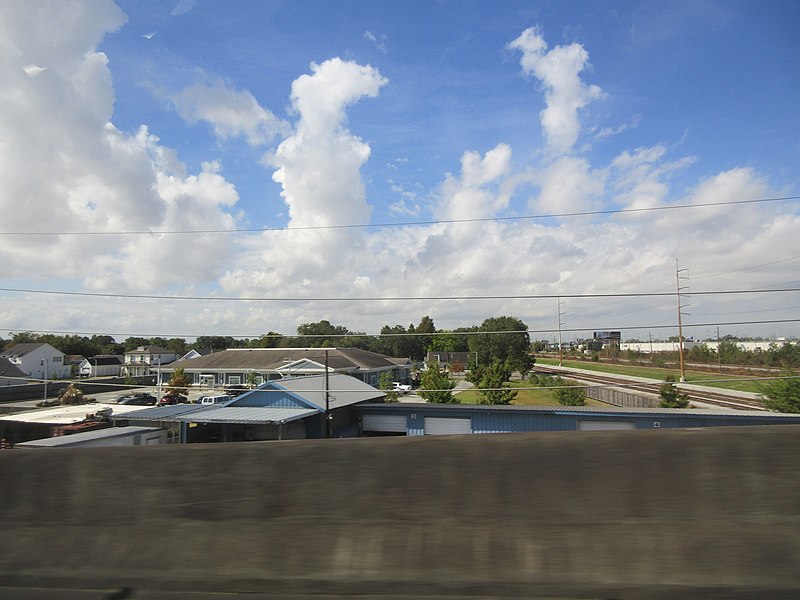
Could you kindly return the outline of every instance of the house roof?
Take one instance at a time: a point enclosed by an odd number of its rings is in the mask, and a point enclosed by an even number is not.
[[[44,343],[18,343],[1,353],[0,356],[13,357],[21,357],[47,344]]]
[[[398,365],[391,359],[378,353],[352,348],[312,348],[302,349],[284,348],[254,348],[250,349],[231,349],[181,361],[172,365],[172,368],[182,367],[186,370],[265,370],[278,371],[292,362],[305,360],[314,362],[324,368],[327,352],[327,361],[330,369],[336,371],[374,370],[394,368]]]
[[[101,403],[92,403],[79,405],[69,405],[20,413],[15,413],[10,415],[0,416],[0,420],[7,421],[61,425],[79,423],[87,419],[87,415],[103,412],[110,412],[109,418],[124,418],[121,416],[149,408],[145,406],[127,405],[109,405]]]
[[[285,423],[325,412],[325,375],[290,378],[268,382],[249,392],[221,405],[180,404],[162,407],[146,408],[129,415],[112,415],[112,419],[133,421],[264,424]],[[385,392],[377,389],[353,377],[342,374],[332,374],[327,376],[330,410],[363,402],[375,401],[385,396]],[[290,392],[304,407],[269,406],[270,395],[278,392]]]
[[[319,413],[316,409],[283,408],[249,407],[220,406],[222,407],[210,407],[203,411],[178,416],[175,420],[183,422],[220,423],[263,424],[280,424],[305,418]]]
[[[183,404],[170,406],[150,408],[131,414],[118,416],[119,420],[149,422],[161,422],[230,423],[253,424],[280,424],[304,418],[320,412],[311,408],[242,407],[222,406],[217,405],[207,406]]]
[[[363,403],[358,406],[358,410],[377,410],[383,412],[407,412],[432,410],[457,413],[478,412],[493,413],[497,412],[555,414],[563,414],[578,413],[583,415],[592,414],[643,416],[659,416],[664,417],[679,416],[683,417],[704,416],[724,417],[736,419],[752,417],[800,423],[800,414],[786,413],[776,413],[760,410],[700,409],[674,409],[638,407],[594,406],[540,405],[536,406],[520,405],[495,405],[432,403],[381,403]]]
[[[113,438],[139,433],[147,433],[161,431],[157,428],[136,426],[126,427],[106,428],[76,433],[66,436],[62,436],[40,439],[19,443],[14,446],[18,447],[62,447],[76,445],[83,442]]]
[[[157,354],[176,354],[171,350],[154,345],[148,346],[140,347],[134,350],[125,352],[126,355],[140,354],[144,355]]]
[[[119,356],[111,355],[99,355],[86,359],[90,364],[96,366],[115,365],[119,365],[123,363],[123,358]]]
[[[27,379],[28,375],[22,371],[7,358],[4,357],[0,357],[0,377]]]
[[[324,411],[326,404],[326,384],[328,395],[328,403],[330,410],[359,403],[374,401],[386,396],[386,392],[348,375],[334,373],[326,377],[322,375],[302,376],[269,381],[256,389],[233,400],[227,406],[255,406],[261,401],[268,402],[270,393],[275,390],[283,390],[289,392],[303,402],[319,411]]]

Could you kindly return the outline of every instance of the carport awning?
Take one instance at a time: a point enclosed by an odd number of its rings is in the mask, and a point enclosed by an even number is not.
[[[164,423],[208,423],[265,424],[276,424],[290,422],[320,413],[316,409],[301,408],[243,407],[200,406],[187,404],[156,408],[140,411],[132,415],[125,415],[124,419],[130,421],[148,421]]]
[[[314,409],[251,407],[218,407],[204,411],[176,416],[176,422],[212,423],[261,424],[273,424],[284,423],[301,419],[322,413]]]

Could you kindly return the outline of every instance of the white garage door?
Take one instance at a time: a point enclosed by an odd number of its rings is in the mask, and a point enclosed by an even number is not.
[[[425,435],[441,435],[464,434],[472,434],[471,419],[467,418],[445,418],[425,417],[424,422],[424,431]]]
[[[578,425],[578,429],[582,431],[620,430],[635,429],[635,424],[631,422],[596,421],[579,421]]]
[[[407,432],[407,417],[404,415],[371,415],[367,414],[362,417],[362,431],[403,433]]]

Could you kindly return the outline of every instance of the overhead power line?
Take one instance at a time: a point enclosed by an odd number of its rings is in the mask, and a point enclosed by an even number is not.
[[[720,206],[730,206],[799,200],[800,196],[781,197],[689,204],[678,204],[652,207],[630,208],[530,215],[460,219],[376,223],[283,227],[266,227],[218,229],[102,231],[0,231],[1,236],[104,236],[127,235],[169,235],[253,233],[303,231],[381,228],[438,225],[449,224],[535,220],[637,213],[690,209]]]
[[[130,294],[13,288],[0,288],[0,292],[86,297],[196,301],[255,302],[365,302],[388,301],[435,301],[439,300],[452,301],[479,300],[519,300],[567,298],[578,299],[662,297],[673,297],[675,292],[637,292],[572,294],[568,293],[548,294],[435,296],[375,296],[353,297],[244,297],[218,296],[170,296],[150,294]],[[779,289],[686,291],[681,294],[687,296],[759,294],[769,293],[798,292],[800,288],[785,288]]]
[[[145,333],[118,332],[108,331],[98,332],[80,331],[44,330],[33,327],[0,327],[4,331],[30,332],[40,334],[88,336],[109,336],[115,338],[131,337],[152,338],[188,338],[209,337],[227,337],[237,339],[258,339],[262,338],[281,339],[357,338],[372,337],[378,338],[401,337],[467,336],[494,334],[498,335],[519,333],[536,334],[557,334],[558,328],[503,331],[449,331],[443,330],[431,333],[417,332],[407,333],[368,333],[358,332],[343,334],[283,334],[279,333],[229,334]],[[660,325],[612,326],[599,326],[564,328],[560,331],[566,333],[574,333],[594,331],[617,331],[675,329],[676,325],[673,323]],[[800,319],[775,319],[759,321],[740,321],[693,323],[685,324],[686,328],[777,324],[782,323],[799,323]]]

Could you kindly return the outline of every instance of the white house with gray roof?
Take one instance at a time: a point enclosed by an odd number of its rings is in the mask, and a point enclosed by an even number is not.
[[[65,354],[47,343],[19,343],[0,353],[0,357],[7,359],[20,370],[31,378],[44,380],[61,379],[69,377],[71,373],[71,368],[65,364]]]
[[[408,358],[392,358],[374,352],[352,348],[245,348],[226,350],[186,360],[177,361],[161,369],[161,383],[167,383],[175,369],[180,368],[191,378],[194,385],[212,388],[246,384],[252,378],[258,384],[266,381],[302,375],[318,375],[326,372],[350,375],[372,386],[377,386],[382,373],[390,371],[393,381],[408,383],[413,364]]]

